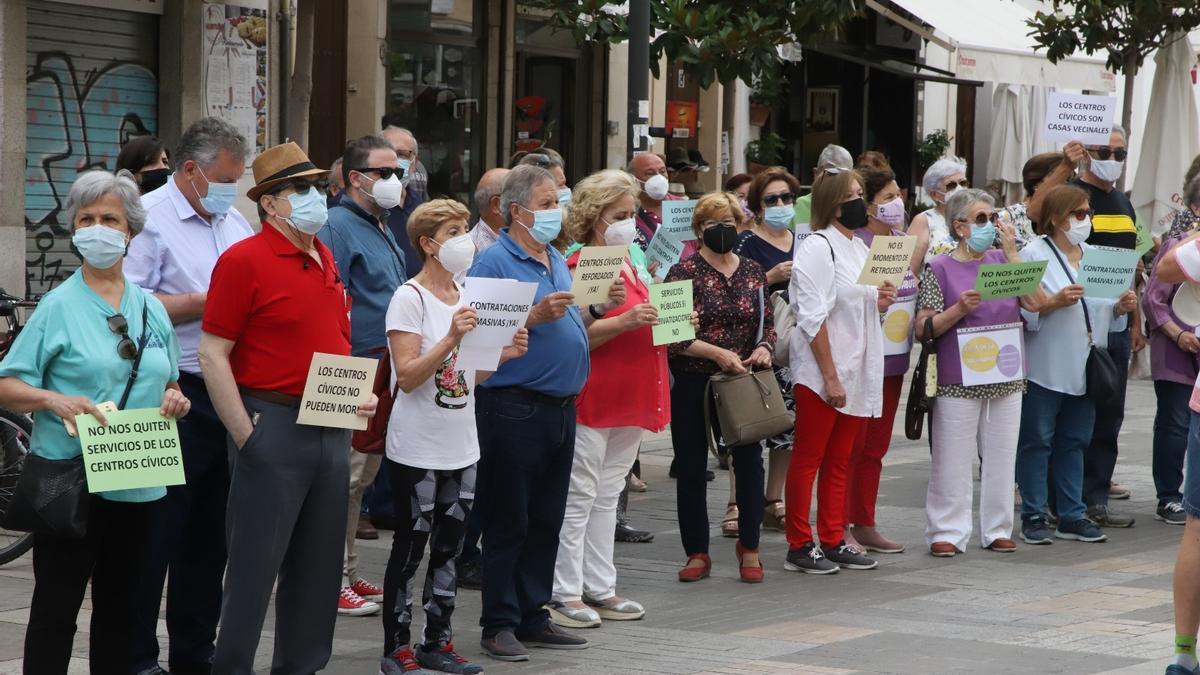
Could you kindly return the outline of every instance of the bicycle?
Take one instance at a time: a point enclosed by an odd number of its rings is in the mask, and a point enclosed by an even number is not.
[[[0,520],[2,520],[11,501],[18,482],[25,457],[29,451],[29,443],[33,428],[33,419],[28,415],[22,414],[0,407]],[[23,310],[32,310],[37,303],[9,295],[0,288],[0,316],[8,328],[0,339],[0,360],[4,357],[23,326],[22,317]],[[11,531],[0,528],[0,565],[6,564],[22,556],[32,547],[33,538],[31,533]]]

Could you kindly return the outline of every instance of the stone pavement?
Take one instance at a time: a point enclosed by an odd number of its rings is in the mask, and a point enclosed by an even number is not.
[[[631,497],[631,514],[636,524],[657,533],[652,544],[618,544],[619,592],[646,605],[646,619],[583,631],[593,647],[579,652],[534,651],[532,662],[511,665],[486,659],[478,648],[479,593],[462,590],[456,615],[458,649],[493,673],[719,673],[735,675],[766,673],[1162,673],[1172,651],[1171,571],[1181,527],[1155,522],[1150,447],[1155,398],[1149,381],[1131,384],[1117,479],[1133,488],[1133,500],[1114,504],[1138,517],[1134,529],[1109,531],[1111,541],[1098,545],[1061,541],[1047,547],[1024,546],[1008,556],[979,549],[977,538],[968,553],[949,560],[930,557],[923,545],[924,497],[928,471],[928,447],[896,436],[884,470],[878,520],[887,534],[909,545],[908,553],[881,557],[880,569],[817,577],[786,572],[781,568],[787,548],[782,533],[766,532],[761,549],[767,575],[764,584],[751,587],[738,582],[732,540],[713,537],[714,577],[696,584],[679,584],[674,576],[683,559],[674,512],[674,488],[666,473],[671,451],[667,434],[648,440],[641,455],[650,491]],[[0,569],[0,673],[18,672],[32,584],[29,556]],[[326,673],[376,674],[381,641],[380,618],[342,618],[338,619],[334,657]],[[370,580],[381,581],[389,544],[388,537],[362,543],[362,567]],[[708,493],[715,534],[727,499],[727,475],[720,470]],[[259,672],[269,671],[272,633],[265,631],[260,649]],[[86,657],[86,632],[76,642],[78,656]],[[85,608],[78,622],[84,632],[90,619]],[[78,672],[87,672],[84,660],[78,659]]]

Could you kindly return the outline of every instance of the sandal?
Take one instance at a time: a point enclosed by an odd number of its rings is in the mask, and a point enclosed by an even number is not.
[[[721,525],[722,536],[726,538],[737,538],[739,535],[739,511],[736,503],[728,503],[726,513]]]
[[[786,509],[782,500],[767,500],[764,507],[763,522],[763,528],[781,531],[786,531]]]

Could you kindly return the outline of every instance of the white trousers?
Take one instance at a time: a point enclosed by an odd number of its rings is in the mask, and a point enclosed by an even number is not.
[[[555,567],[553,599],[562,602],[579,601],[584,593],[597,601],[615,596],[616,570],[613,561],[617,504],[628,474],[636,458],[644,430],[638,427],[593,428],[580,424],[576,430],[576,443],[572,471]]]
[[[986,547],[998,538],[1011,538],[1014,516],[1015,459],[1021,415],[1022,395],[1015,393],[997,399],[983,400],[943,397],[936,398],[933,407],[932,434],[932,462],[926,500],[926,543],[947,542],[964,552],[972,532],[973,464],[978,455],[982,459],[979,514],[982,547]]]

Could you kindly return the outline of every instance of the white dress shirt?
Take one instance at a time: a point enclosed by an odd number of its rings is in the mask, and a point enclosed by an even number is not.
[[[480,219],[470,231],[470,235],[476,247],[476,256],[480,255],[488,248],[495,244],[499,239],[499,232],[493,231],[487,223]]]
[[[175,183],[173,175],[165,185],[143,196],[142,205],[146,212],[145,228],[140,234],[132,238],[124,265],[126,277],[149,292],[166,295],[175,295],[208,291],[212,271],[220,255],[235,243],[253,235],[254,231],[242,215],[235,209],[213,216],[211,223],[205,220],[194,210]],[[201,333],[201,319],[196,319],[175,325],[181,349],[179,370],[200,376],[197,352]]]
[[[795,248],[789,298],[796,320],[796,328],[791,332],[790,367],[793,384],[805,386],[822,398],[826,398],[824,379],[811,347],[811,341],[825,324],[836,372],[846,393],[846,404],[839,412],[858,417],[880,417],[882,410],[882,384],[884,359],[883,336],[878,307],[878,289],[856,283],[868,257],[868,248],[861,239],[844,235],[833,226],[804,239]]]

